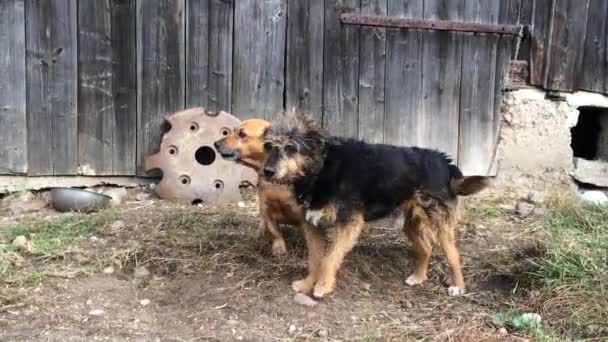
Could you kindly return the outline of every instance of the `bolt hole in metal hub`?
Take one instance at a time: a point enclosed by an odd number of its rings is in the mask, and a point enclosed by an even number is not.
[[[216,155],[215,150],[208,146],[203,146],[199,148],[198,148],[195,153],[195,158],[197,162],[203,165],[208,165],[212,164],[215,160],[216,159]]]

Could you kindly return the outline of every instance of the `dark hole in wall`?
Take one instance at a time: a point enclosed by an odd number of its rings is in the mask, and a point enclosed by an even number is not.
[[[601,134],[608,134],[608,132],[602,132],[602,124],[601,115],[608,115],[606,108],[588,107],[580,107],[579,110],[580,114],[578,120],[577,125],[571,128],[571,145],[575,157],[591,160],[598,159],[598,153],[600,146]]]

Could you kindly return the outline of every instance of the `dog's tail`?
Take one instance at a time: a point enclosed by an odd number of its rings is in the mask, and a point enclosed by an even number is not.
[[[477,193],[486,188],[489,184],[489,178],[482,176],[463,176],[460,170],[454,165],[450,165],[450,174],[451,178],[450,183],[450,189],[453,194],[460,196],[468,196]]]

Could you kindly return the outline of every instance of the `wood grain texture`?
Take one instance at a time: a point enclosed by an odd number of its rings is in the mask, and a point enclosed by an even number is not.
[[[114,122],[117,129],[114,133],[113,175],[136,175],[137,159],[137,61],[136,26],[132,19],[136,16],[136,0],[113,0],[112,6],[112,43],[114,54],[114,76],[113,80],[114,102]]]
[[[384,88],[385,84],[386,56],[386,29],[380,28],[362,27],[360,30],[360,54],[359,77],[359,107],[358,134],[359,138],[374,143],[380,143],[384,142],[384,121],[385,110],[384,106],[385,100]],[[387,11],[387,4],[386,0],[361,0],[361,14],[372,15],[386,15]]]
[[[534,4],[530,42],[530,82],[532,85],[543,86],[545,83],[545,75],[547,51],[548,47],[551,28],[552,7],[553,1],[551,0],[534,0]]]
[[[359,79],[359,27],[340,25],[339,16],[343,13],[359,13],[359,0],[325,0],[325,26],[323,67],[324,71],[323,88],[323,106],[324,110],[323,121],[324,126],[331,131],[333,135],[352,137],[358,137],[358,101]]]
[[[286,33],[286,0],[268,0],[264,1],[235,1],[234,41],[234,69],[232,103],[232,113],[241,119],[257,117],[272,119],[283,110],[285,45]]]
[[[529,29],[533,23],[534,12],[534,4],[535,0],[520,0],[520,6],[517,24],[528,26]],[[530,57],[531,39],[527,38],[528,39],[523,40],[520,46],[519,56],[512,56],[516,60],[520,60],[529,61]],[[513,55],[515,52],[513,49]]]
[[[137,101],[137,138],[138,174],[145,175],[143,159],[158,150],[162,133],[161,128],[165,117],[184,108],[185,94],[185,32],[184,1],[160,0],[158,1],[137,1],[137,78],[138,82]]]
[[[586,26],[589,0],[563,0],[554,2],[551,27],[552,25],[547,61],[545,88],[550,90],[565,91],[573,91],[577,82],[578,74],[582,67],[583,54],[582,53],[585,42]]]
[[[212,0],[206,1],[186,0],[187,11],[186,24],[186,107],[201,106],[214,111],[224,110],[230,112],[231,108],[232,82],[233,8],[234,4],[233,0]]]
[[[580,76],[579,88],[590,91],[597,92],[607,92],[606,81],[608,77],[606,67],[608,62],[606,52],[607,44],[608,1],[602,0],[589,0],[589,4],[584,48],[583,67],[580,71]]]
[[[495,139],[495,122],[500,119],[495,110],[495,100],[497,45],[498,35],[466,35],[463,42],[461,90],[460,97],[460,130],[458,156],[458,164],[464,174],[469,175],[486,175],[490,170],[494,153]],[[475,1],[467,0],[465,6],[465,20],[479,22],[494,23],[498,21],[500,3],[492,1]]]
[[[25,13],[23,0],[0,1],[0,43],[4,48],[0,50],[0,100],[0,174],[24,174],[27,170],[27,141],[26,118],[26,91],[25,50]]]
[[[28,175],[72,175],[77,173],[78,163],[77,140],[77,0],[51,1],[26,0],[26,43],[27,103],[28,152]]]
[[[431,32],[423,32],[422,88],[421,109],[422,115],[419,122],[419,129],[423,142],[423,146],[440,150],[446,153],[456,160],[458,155],[459,119],[459,110],[462,52],[462,34],[446,32]],[[464,14],[465,0],[425,0],[423,18],[431,20],[443,20],[462,21]]]
[[[490,166],[487,175],[491,176],[495,176],[497,172],[497,152],[500,136],[501,114],[501,108],[503,92],[508,87],[510,73],[511,61],[515,58],[514,54],[517,37],[503,36],[499,36],[498,40],[496,60],[496,74],[494,90],[494,112],[492,130],[493,137],[492,146],[492,153],[490,156]],[[527,0],[504,0],[500,2],[498,21],[499,24],[516,24],[521,20],[522,2]],[[521,50],[521,45],[525,42],[520,42],[520,52]]]
[[[308,1],[294,0],[288,0],[287,7],[288,14],[287,27],[286,74],[286,105],[286,109],[295,108],[310,114],[316,119],[322,121],[323,109],[323,52],[324,30],[324,0],[312,0]]]
[[[78,8],[80,25],[78,29],[79,43],[79,83],[78,106],[78,149],[79,173],[87,175],[135,175],[136,137],[135,133],[136,119],[136,104],[135,23],[131,19],[135,14],[135,1],[101,0],[103,1],[81,1]]]
[[[421,145],[425,139],[419,128],[424,118],[421,106],[422,86],[422,68],[423,52],[422,32],[415,30],[406,30],[388,29],[387,35],[386,77],[385,92],[385,127],[384,139],[386,143],[406,146],[415,145]],[[416,1],[388,0],[387,11],[389,16],[397,16],[405,18],[421,18],[423,14],[423,1]]]

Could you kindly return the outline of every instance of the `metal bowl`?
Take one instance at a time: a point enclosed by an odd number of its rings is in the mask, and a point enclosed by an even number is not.
[[[61,212],[73,211],[84,212],[92,212],[107,207],[112,197],[106,195],[88,191],[74,188],[53,188],[51,191],[51,201],[55,209]]]

